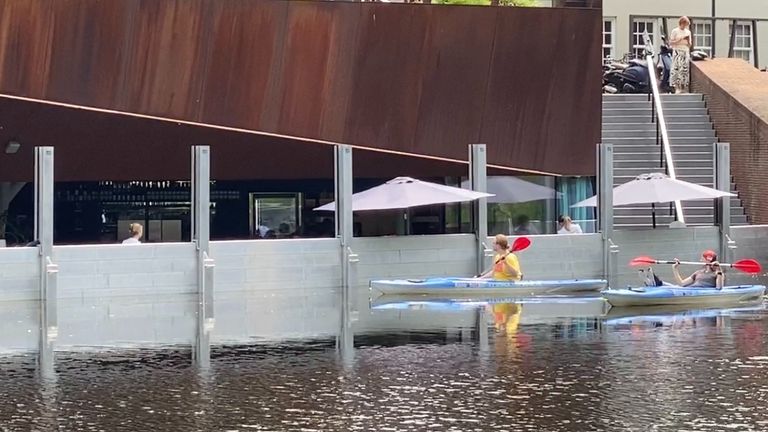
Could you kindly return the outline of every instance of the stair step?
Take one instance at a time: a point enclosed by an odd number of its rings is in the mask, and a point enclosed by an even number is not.
[[[613,130],[651,130],[656,131],[656,123],[602,123],[602,131]],[[708,121],[702,121],[698,122],[692,123],[687,122],[667,123],[667,131],[678,130],[700,130],[702,129],[709,130],[713,129],[712,123]]]
[[[663,147],[654,143],[647,143],[642,144],[626,141],[619,142],[613,142],[614,149],[614,153],[626,151],[639,152],[653,152],[657,153],[663,151]],[[714,152],[713,144],[709,143],[699,144],[675,143],[670,146],[673,153],[678,152],[689,152],[693,151],[700,152]]]
[[[624,130],[602,130],[602,138],[605,143],[607,139],[616,138],[656,138],[656,132],[655,128],[626,129]],[[680,129],[676,130],[668,130],[668,135],[671,140],[686,138],[710,138],[713,143],[717,141],[715,131],[712,129],[699,129],[685,130]]]
[[[628,207],[622,206],[614,208],[614,215],[625,216],[632,216],[636,215],[641,216],[648,214],[652,211],[650,206],[646,208]],[[686,219],[690,216],[709,216],[714,217],[715,211],[714,206],[706,207],[684,207],[683,213],[684,213]],[[662,214],[669,215],[669,206],[665,204],[657,207],[656,209],[657,215]],[[743,209],[739,208],[731,208],[731,216],[744,215]]]
[[[712,187],[714,180],[714,175],[677,175],[676,179],[703,185],[707,185],[708,187]],[[614,184],[622,184],[635,179],[637,175],[628,175],[624,176],[614,175]]]
[[[699,207],[704,207],[712,204],[715,201],[706,199],[704,200],[692,200],[683,202],[684,206]],[[741,201],[738,197],[731,197],[731,208],[742,208]],[[734,190],[732,193],[736,193]]]
[[[661,142],[657,140],[655,136],[651,137],[644,137],[602,138],[604,143],[614,144],[614,146],[641,145],[646,145],[659,146],[661,149]],[[689,137],[687,138],[670,138],[670,145],[672,146],[690,144],[708,145],[713,146],[716,140],[711,137]]]
[[[652,153],[646,152],[628,151],[626,152],[614,152],[614,161],[621,160],[634,160],[632,161],[642,160],[657,164],[662,154],[657,151]],[[697,152],[693,151],[689,152],[681,152],[673,152],[673,159],[676,163],[680,160],[692,160],[713,159],[713,152]]]
[[[603,94],[603,101],[606,102],[633,101],[648,101],[648,94]],[[677,95],[671,94],[662,94],[661,97],[662,103],[669,101],[703,101],[703,94],[691,93],[681,94]]]
[[[744,215],[732,216],[731,219],[731,224],[734,225],[745,225],[749,224],[748,218],[747,217],[745,213]]]
[[[679,167],[676,167],[676,176],[680,177],[697,176],[714,176],[714,171],[713,167],[696,167],[692,168],[688,167],[683,168]],[[641,174],[656,172],[664,173],[665,169],[660,167],[650,168],[624,168],[614,167],[614,176],[630,176],[632,175],[637,176]]]
[[[607,109],[604,105],[602,114],[604,119],[608,117],[624,116],[631,117],[642,117],[652,122],[652,115],[654,111],[649,107],[615,108],[611,107]],[[707,110],[704,106],[699,107],[689,108],[664,107],[663,105],[665,120],[678,116],[700,116],[705,117],[709,114]]]
[[[649,211],[647,215],[636,215],[624,216],[618,215],[614,216],[614,225],[625,225],[623,224],[638,225],[644,224],[647,226],[651,226],[652,222],[652,213]],[[703,216],[701,215],[685,215],[686,225],[714,225],[715,220],[714,215]],[[666,213],[660,213],[657,209],[656,217],[657,225],[668,225],[675,220],[675,216],[671,216]]]
[[[602,124],[611,123],[651,123],[650,114],[646,115],[624,115],[608,116],[604,115],[602,118]],[[691,115],[679,113],[681,114],[674,113],[670,114],[665,113],[665,121],[671,123],[680,123],[691,122],[710,121],[708,116],[705,112],[701,114],[692,113]]]
[[[615,217],[614,222],[614,228],[619,229],[646,229],[652,226],[652,214],[645,216]],[[690,217],[686,217],[686,226],[714,226],[714,218]],[[657,212],[657,228],[667,228],[672,221],[674,221],[674,217],[666,216],[660,217]],[[738,215],[736,216],[731,216],[731,225],[747,225],[748,221],[746,216]]]
[[[659,159],[657,158],[651,161],[648,159],[642,158],[637,160],[614,160],[614,169],[616,170],[626,168],[634,168],[648,170],[648,172],[658,169]],[[679,159],[675,159],[674,162],[677,169],[687,168],[688,167],[695,168],[714,163],[712,159],[703,159],[699,160],[695,159],[691,160]]]
[[[631,108],[646,108],[650,107],[650,102],[646,100],[640,101],[620,101],[606,100],[604,99],[602,103],[603,110]],[[706,104],[704,100],[687,101],[673,100],[663,100],[662,105],[664,109],[671,108],[669,109],[682,108],[706,108]]]

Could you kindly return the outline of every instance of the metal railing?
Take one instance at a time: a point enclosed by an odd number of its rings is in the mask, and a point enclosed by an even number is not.
[[[649,87],[650,92],[648,97],[652,98],[651,109],[651,120],[656,123],[657,133],[657,145],[662,145],[663,151],[660,155],[660,167],[665,168],[666,174],[672,179],[676,179],[676,174],[667,127],[662,104],[657,73],[654,61],[653,45],[646,31],[644,36],[646,60],[650,80]],[[680,201],[675,201],[674,204],[676,220],[684,224],[685,221],[683,209]]]

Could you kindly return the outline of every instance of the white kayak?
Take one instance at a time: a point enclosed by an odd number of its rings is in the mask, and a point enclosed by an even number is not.
[[[727,286],[721,289],[715,288],[693,287],[683,287],[672,285],[666,285],[657,287],[641,287],[622,289],[608,289],[601,293],[611,305],[616,307],[629,306],[666,305],[716,305],[746,303],[754,302],[762,298],[766,288],[762,285],[749,285]]]
[[[375,280],[370,281],[370,287],[379,291],[383,294],[421,294],[444,295],[512,295],[558,294],[585,291],[592,291],[605,289],[608,281],[601,279],[536,280],[504,281],[491,279],[471,278],[429,278],[423,279]]]

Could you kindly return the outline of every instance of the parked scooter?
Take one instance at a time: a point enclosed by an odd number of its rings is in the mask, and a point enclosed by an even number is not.
[[[628,63],[624,64],[617,62],[611,62],[604,66],[603,85],[603,91],[606,93],[648,93],[650,86],[650,80],[649,69],[646,60],[642,59],[632,59]],[[672,51],[666,42],[666,38],[662,37],[662,42],[659,53],[657,57],[656,67],[661,77],[659,85],[662,92],[667,92],[672,91],[669,84],[672,59]]]

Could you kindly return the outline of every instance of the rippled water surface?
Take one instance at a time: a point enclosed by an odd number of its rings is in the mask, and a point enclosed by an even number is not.
[[[607,313],[553,313],[567,318],[546,316],[547,307],[512,304],[450,306],[426,303],[418,305],[391,305],[375,311],[379,323],[397,323],[416,313],[420,322],[458,322],[409,333],[383,326],[359,335],[353,360],[341,362],[331,341],[215,348],[211,369],[200,373],[189,364],[189,350],[128,351],[72,354],[59,353],[55,380],[43,380],[36,375],[33,356],[0,357],[0,431],[56,430],[89,431],[141,430],[218,431],[527,431],[768,431],[768,355],[766,348],[768,317],[762,307],[710,311],[612,310]],[[487,335],[471,323],[475,316],[490,323]]]

